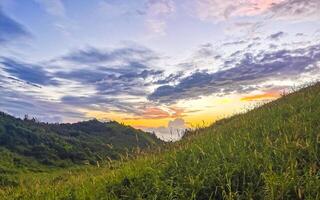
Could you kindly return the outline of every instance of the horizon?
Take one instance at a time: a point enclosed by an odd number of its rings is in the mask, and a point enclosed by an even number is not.
[[[258,103],[274,100],[280,97],[283,91],[312,82],[319,81],[320,63],[320,0],[192,0],[188,1],[176,0],[139,0],[135,1],[123,0],[95,0],[91,1],[61,0],[34,0],[28,1],[0,0],[0,110],[16,117],[22,117],[26,114],[45,122],[71,123],[93,119],[117,121],[149,132],[154,131],[158,136],[171,137],[170,130],[180,130],[202,124],[210,124],[219,119],[245,110]]]

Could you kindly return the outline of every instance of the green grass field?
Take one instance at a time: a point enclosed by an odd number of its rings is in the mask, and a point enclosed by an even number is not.
[[[307,199],[311,200],[320,199],[320,83],[288,95],[246,113],[238,115],[219,121],[210,127],[193,131],[180,141],[149,152],[140,152],[135,159],[124,159],[120,161],[107,162],[101,167],[82,167],[65,170],[50,170],[46,172],[36,173],[26,172],[13,175],[7,174],[0,177],[0,199],[153,199],[246,199]]]

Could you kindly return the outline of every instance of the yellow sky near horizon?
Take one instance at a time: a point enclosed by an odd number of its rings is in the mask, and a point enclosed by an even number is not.
[[[249,109],[260,102],[276,99],[280,96],[280,92],[262,92],[245,95],[230,95],[222,97],[210,96],[203,97],[196,99],[180,101],[173,107],[158,107],[146,108],[143,116],[136,116],[123,113],[96,111],[86,111],[86,116],[89,118],[96,118],[100,120],[114,120],[134,127],[143,129],[143,128],[166,127],[168,126],[169,121],[179,118],[183,119],[185,122],[187,127],[191,128],[201,126],[207,126],[218,120]]]

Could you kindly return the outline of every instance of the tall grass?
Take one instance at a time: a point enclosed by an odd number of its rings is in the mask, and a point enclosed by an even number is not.
[[[160,150],[147,153],[141,152],[137,158],[119,162],[113,162],[106,166],[98,168],[92,167],[79,168],[66,171],[58,171],[47,173],[34,173],[22,174],[18,177],[19,185],[0,188],[0,199],[159,199],[298,199],[320,199],[320,84],[318,84],[288,95],[246,113],[237,115],[220,121],[209,127],[196,130],[190,133],[181,141],[171,144]]]

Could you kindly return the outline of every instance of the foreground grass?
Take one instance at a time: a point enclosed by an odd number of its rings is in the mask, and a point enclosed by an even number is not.
[[[211,127],[196,131],[181,141],[170,145],[160,153],[153,152],[125,162],[115,162],[108,166],[100,168],[89,167],[56,172],[17,175],[18,185],[0,189],[0,199],[311,199],[320,199],[320,85],[318,84],[289,95],[247,113],[239,115],[220,121]]]

